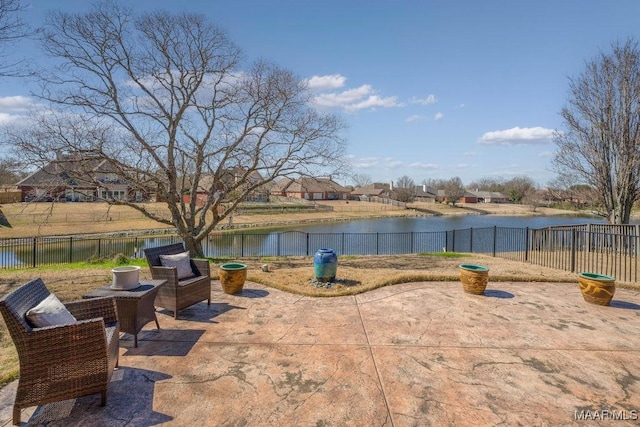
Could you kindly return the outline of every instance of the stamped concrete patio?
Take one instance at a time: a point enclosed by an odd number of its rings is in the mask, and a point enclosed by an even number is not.
[[[179,321],[159,312],[160,332],[151,322],[139,336],[139,347],[134,349],[132,337],[125,335],[121,341],[120,367],[114,374],[106,407],[100,407],[98,395],[23,410],[22,419],[34,425],[201,425],[392,426],[577,425],[616,419],[614,425],[637,425],[640,409],[640,292],[618,288],[611,308],[585,304],[576,284],[518,283],[490,283],[485,296],[465,295],[456,282],[430,282],[390,286],[355,296],[331,298],[300,297],[249,282],[240,296],[225,295],[217,283],[209,310],[204,302],[182,312]],[[0,390],[0,425],[10,425],[15,383]]]

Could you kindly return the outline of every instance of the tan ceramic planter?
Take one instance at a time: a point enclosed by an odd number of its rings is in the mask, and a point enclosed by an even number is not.
[[[224,292],[228,294],[234,294],[239,293],[243,290],[243,286],[247,276],[247,267],[245,264],[237,263],[229,263],[223,264],[219,267],[219,277]]]
[[[610,305],[610,303],[615,293],[615,280],[613,277],[594,273],[579,273],[578,281],[584,300],[589,303],[606,306]]]
[[[471,264],[461,264],[459,267],[459,274],[463,287],[464,292],[477,295],[483,295],[488,282],[488,273],[489,269],[487,267]]]

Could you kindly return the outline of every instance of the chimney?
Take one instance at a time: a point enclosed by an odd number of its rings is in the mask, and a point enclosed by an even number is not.
[[[392,192],[393,188],[393,181],[390,181],[390,189]]]
[[[426,193],[427,193],[427,185],[425,184],[423,184],[423,192]]]

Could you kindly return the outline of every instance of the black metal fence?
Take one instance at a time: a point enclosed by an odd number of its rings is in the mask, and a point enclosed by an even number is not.
[[[202,243],[205,256],[221,257],[312,256],[318,248],[331,248],[341,255],[377,255],[423,253],[448,251],[485,254],[575,272],[588,271],[611,275],[624,282],[636,282],[638,278],[638,253],[640,246],[638,226],[609,226],[602,224],[587,224],[576,226],[555,227],[540,229],[495,227],[429,232],[374,233],[308,233],[297,231],[274,233],[213,233]],[[120,253],[133,258],[142,258],[144,248],[180,242],[179,236],[165,235],[161,236],[115,237],[45,237],[0,239],[0,268],[23,268],[85,261],[93,257],[112,257]]]

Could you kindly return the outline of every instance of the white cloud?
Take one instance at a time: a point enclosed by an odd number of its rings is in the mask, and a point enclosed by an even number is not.
[[[410,103],[415,104],[428,105],[433,104],[437,102],[437,98],[433,94],[429,94],[426,98],[420,99],[421,98],[412,97],[409,101]]]
[[[419,115],[411,115],[404,120],[407,122],[413,122],[421,119],[422,117]]]
[[[465,169],[469,167],[469,164],[465,163],[460,163],[456,165],[456,169]]]
[[[364,109],[373,109],[377,107],[388,108],[403,106],[397,101],[397,97],[382,97],[378,96],[370,85],[365,84],[353,89],[349,89],[341,92],[329,92],[320,94],[315,97],[314,101],[318,106],[332,108],[340,108],[347,112],[353,112]]]
[[[462,155],[464,156],[473,157],[471,156],[476,156],[477,154],[476,152],[472,151],[466,151],[468,152],[463,152]]]
[[[538,154],[539,157],[549,157],[553,156],[554,153],[551,151],[543,151]]]
[[[459,104],[455,106],[454,105],[454,109],[461,109],[465,107],[465,104],[463,103],[461,104]]]
[[[363,85],[357,88],[347,90],[340,93],[325,93],[317,96],[315,99],[316,104],[325,107],[344,107],[351,105],[372,93],[372,89],[370,85]]]
[[[395,160],[397,161],[392,161],[387,164],[388,168],[392,169],[396,169],[401,167],[405,164],[401,161],[399,161]]]
[[[435,114],[434,118],[436,121],[440,120],[444,118],[444,114],[440,112],[439,112]]]
[[[35,106],[31,98],[23,96],[9,96],[7,97],[0,97],[0,111],[24,112]]]
[[[5,126],[11,124],[16,124],[28,121],[28,116],[26,113],[38,107],[38,104],[34,103],[32,98],[24,96],[10,96],[6,97],[0,97],[0,126]]]
[[[0,126],[2,126],[10,124],[15,123],[23,119],[23,116],[9,114],[7,113],[0,113]]]
[[[425,170],[431,170],[438,169],[440,165],[430,163],[414,162],[409,165],[410,167]]]
[[[355,158],[355,156],[351,162],[351,165],[355,168],[369,168],[377,166],[380,163],[380,159],[375,157],[361,158]]]
[[[314,76],[306,80],[307,85],[310,89],[319,90],[328,90],[343,87],[346,81],[346,77],[338,74],[331,75],[319,76]]]
[[[511,129],[487,132],[477,141],[481,144],[488,145],[531,145],[546,144],[550,143],[555,133],[554,130],[541,127],[523,128],[515,127]]]
[[[401,106],[397,101],[397,97],[392,97],[382,98],[375,95],[371,95],[366,99],[354,104],[344,106],[345,111],[350,112],[354,112],[358,110],[379,107],[389,108]]]

